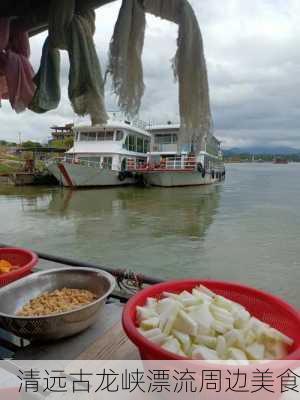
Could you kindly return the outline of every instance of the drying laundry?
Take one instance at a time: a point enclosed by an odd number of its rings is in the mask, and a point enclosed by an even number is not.
[[[145,24],[145,11],[175,23],[179,25],[178,48],[172,63],[174,74],[179,83],[179,103],[182,131],[181,140],[194,143],[195,147],[199,148],[203,139],[211,133],[211,118],[208,83],[207,72],[201,33],[194,11],[187,0],[124,0],[119,15],[110,46],[110,57],[108,71],[112,78],[113,89],[118,98],[119,106],[129,115],[136,114],[139,110],[144,89],[142,65],[141,58],[144,40]]]

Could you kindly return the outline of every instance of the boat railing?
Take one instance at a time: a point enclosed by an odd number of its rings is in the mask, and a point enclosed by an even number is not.
[[[187,157],[176,156],[174,157],[167,157],[162,159],[158,162],[151,160],[147,162],[140,162],[133,159],[129,159],[127,167],[129,171],[145,172],[148,171],[172,171],[176,170],[183,171],[191,171],[195,170],[197,164],[195,156]]]
[[[97,161],[86,160],[75,158],[65,158],[67,157],[58,159],[57,157],[56,162],[64,162],[69,164],[86,166],[89,167],[104,169],[106,168],[106,164],[103,164],[103,162]]]

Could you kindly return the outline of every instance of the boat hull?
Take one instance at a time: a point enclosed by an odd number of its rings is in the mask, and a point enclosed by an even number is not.
[[[130,185],[135,183],[135,179],[128,177],[121,181],[119,178],[119,172],[106,169],[102,169],[78,164],[73,164],[65,162],[61,162],[54,164],[48,165],[48,169],[56,178],[60,183],[62,185],[66,187],[104,187],[115,186]]]
[[[58,164],[53,162],[52,162],[47,164],[47,168],[50,174],[51,174],[56,178],[60,185],[63,185],[63,177],[58,167]]]
[[[211,174],[207,174],[203,178],[202,174],[197,171],[169,171],[167,172],[152,172],[146,175],[146,179],[147,183],[153,186],[168,187],[191,186],[206,185],[215,183],[220,181],[222,179],[216,177],[212,178]]]

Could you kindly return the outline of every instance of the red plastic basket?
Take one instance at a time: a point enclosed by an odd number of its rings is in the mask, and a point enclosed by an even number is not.
[[[145,305],[146,299],[150,297],[160,298],[163,291],[178,293],[184,290],[190,291],[195,287],[201,283],[216,293],[221,295],[244,306],[252,315],[269,324],[291,337],[294,341],[294,345],[291,349],[290,354],[285,358],[288,360],[300,360],[300,314],[297,310],[287,303],[279,298],[259,290],[239,284],[219,281],[185,280],[165,282],[145,288],[130,299],[124,308],[122,320],[124,329],[131,341],[138,347],[142,359],[147,360],[184,360],[185,358],[176,355],[167,351],[156,345],[139,333],[136,324],[136,307]]]
[[[25,276],[30,273],[33,267],[37,264],[38,260],[38,256],[33,252],[25,249],[19,248],[13,248],[0,248],[0,260],[2,259],[6,260],[15,266],[18,266],[18,268],[10,272],[0,274],[0,287],[8,284],[16,280]]]

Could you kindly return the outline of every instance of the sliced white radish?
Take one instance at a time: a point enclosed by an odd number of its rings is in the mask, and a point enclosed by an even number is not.
[[[146,307],[153,308],[155,308],[158,302],[156,298],[149,297],[148,299],[147,297],[146,306]]]
[[[269,357],[271,356],[271,359],[277,359],[275,360],[283,359],[288,353],[287,349],[287,345],[282,342],[275,342],[271,340],[272,341],[266,342],[265,341],[266,351],[267,352]],[[267,354],[266,357],[267,359]]]
[[[192,358],[194,359],[203,360],[220,360],[216,351],[209,348],[203,345],[201,345],[199,346],[193,350],[192,354]]]
[[[225,335],[224,334],[227,332],[233,329],[233,325],[231,324],[225,324],[225,323],[220,321],[214,320],[211,326],[217,333]]]
[[[195,288],[195,289],[203,293],[212,298],[213,298],[217,295],[215,293],[203,285],[200,285]]]
[[[154,309],[150,308],[137,306],[136,310],[137,312],[137,320],[139,324],[144,320],[150,319],[154,317],[158,317],[158,315],[156,311]]]
[[[249,325],[252,330],[257,337],[259,337],[267,333],[270,328],[270,326],[254,317],[251,317],[250,322],[249,320]]]
[[[210,307],[211,312],[215,319],[220,321],[226,324],[232,325],[233,327],[234,322],[234,318],[231,313],[227,311],[228,310],[216,306],[212,304]]]
[[[137,320],[140,332],[151,341],[179,355],[201,359],[221,360],[225,363],[233,362],[237,365],[246,365],[250,363],[260,361],[266,358],[273,359],[283,359],[288,352],[288,347],[293,344],[293,339],[283,333],[254,317],[241,305],[214,293],[202,285],[189,292],[173,293],[165,292],[162,299],[148,298],[144,307],[137,307]]]
[[[169,312],[174,309],[175,304],[178,308],[180,305],[181,304],[177,301],[171,298],[165,298],[161,300],[160,300],[157,305],[156,308],[156,312],[159,314],[164,314]]]
[[[193,296],[197,298],[200,302],[205,302],[210,303],[212,299],[212,297],[202,292],[197,289],[193,289],[192,292]]]
[[[165,341],[167,337],[165,334],[163,334],[159,328],[156,328],[156,329],[145,331],[141,329],[139,330],[141,334],[145,336],[146,338],[150,340],[154,343],[160,345],[165,342]]]
[[[253,360],[262,360],[264,359],[265,347],[263,344],[255,342],[256,343],[250,344],[252,345],[247,346],[245,350],[249,358]]]
[[[200,335],[196,337],[195,338],[195,343],[200,345],[204,345],[210,348],[215,350],[217,345],[217,337],[204,335]]]
[[[156,328],[159,326],[159,319],[158,317],[154,317],[146,320],[143,320],[140,325],[143,329],[147,330],[151,329]]]
[[[226,356],[227,347],[225,338],[222,336],[218,336],[217,339],[216,351],[220,359],[224,359]]]
[[[144,336],[148,338],[162,334],[162,331],[158,328],[156,328],[149,330],[146,331],[140,328],[139,327],[139,332]]]
[[[162,293],[162,296],[165,298],[169,298],[173,299],[177,301],[179,301],[180,297],[179,294],[174,293],[170,292],[166,292],[166,291]]]
[[[227,351],[227,355],[229,359],[238,360],[246,360],[248,359],[246,353],[238,348],[230,347]]]
[[[226,341],[227,346],[230,347],[234,347],[243,348],[245,344],[245,341],[244,336],[241,331],[236,329],[233,329],[225,333],[224,337]]]
[[[285,344],[289,346],[291,346],[294,344],[294,340],[281,332],[274,328],[269,328],[266,333],[267,337],[269,337],[272,339],[280,341]]]
[[[245,345],[246,346],[253,344],[257,339],[257,337],[253,330],[249,328],[246,328],[242,330],[244,339]]]
[[[169,335],[172,329],[176,319],[179,310],[179,306],[177,302],[172,302],[165,310],[164,312],[160,314],[159,321],[159,327],[162,331],[164,334]]]
[[[162,346],[165,350],[172,352],[176,354],[178,354],[181,350],[179,341],[175,338],[169,337],[171,338],[167,338],[167,339]]]
[[[241,329],[247,326],[247,324],[249,321],[251,317],[249,312],[245,309],[241,308],[235,308],[232,313],[234,320],[234,327],[238,329]]]
[[[190,318],[192,318],[202,329],[202,334],[205,334],[204,329],[208,332],[210,331],[212,323],[213,323],[214,319],[210,311],[209,305],[206,303],[204,303],[194,307],[189,313]]]
[[[233,302],[227,299],[222,296],[218,295],[216,295],[213,300],[213,304],[217,305],[219,307],[226,309],[228,311],[233,311],[231,310],[235,307],[234,306]]]
[[[173,329],[172,333],[175,337],[181,344],[183,350],[186,355],[190,350],[191,344],[191,339],[189,335],[185,333]]]
[[[154,336],[148,339],[150,340],[154,343],[158,345],[162,345],[165,341],[167,337],[167,336],[162,333],[163,334],[160,334],[156,336]]]
[[[197,324],[185,311],[181,310],[178,311],[177,317],[173,326],[173,328],[181,332],[194,336],[197,334]]]

